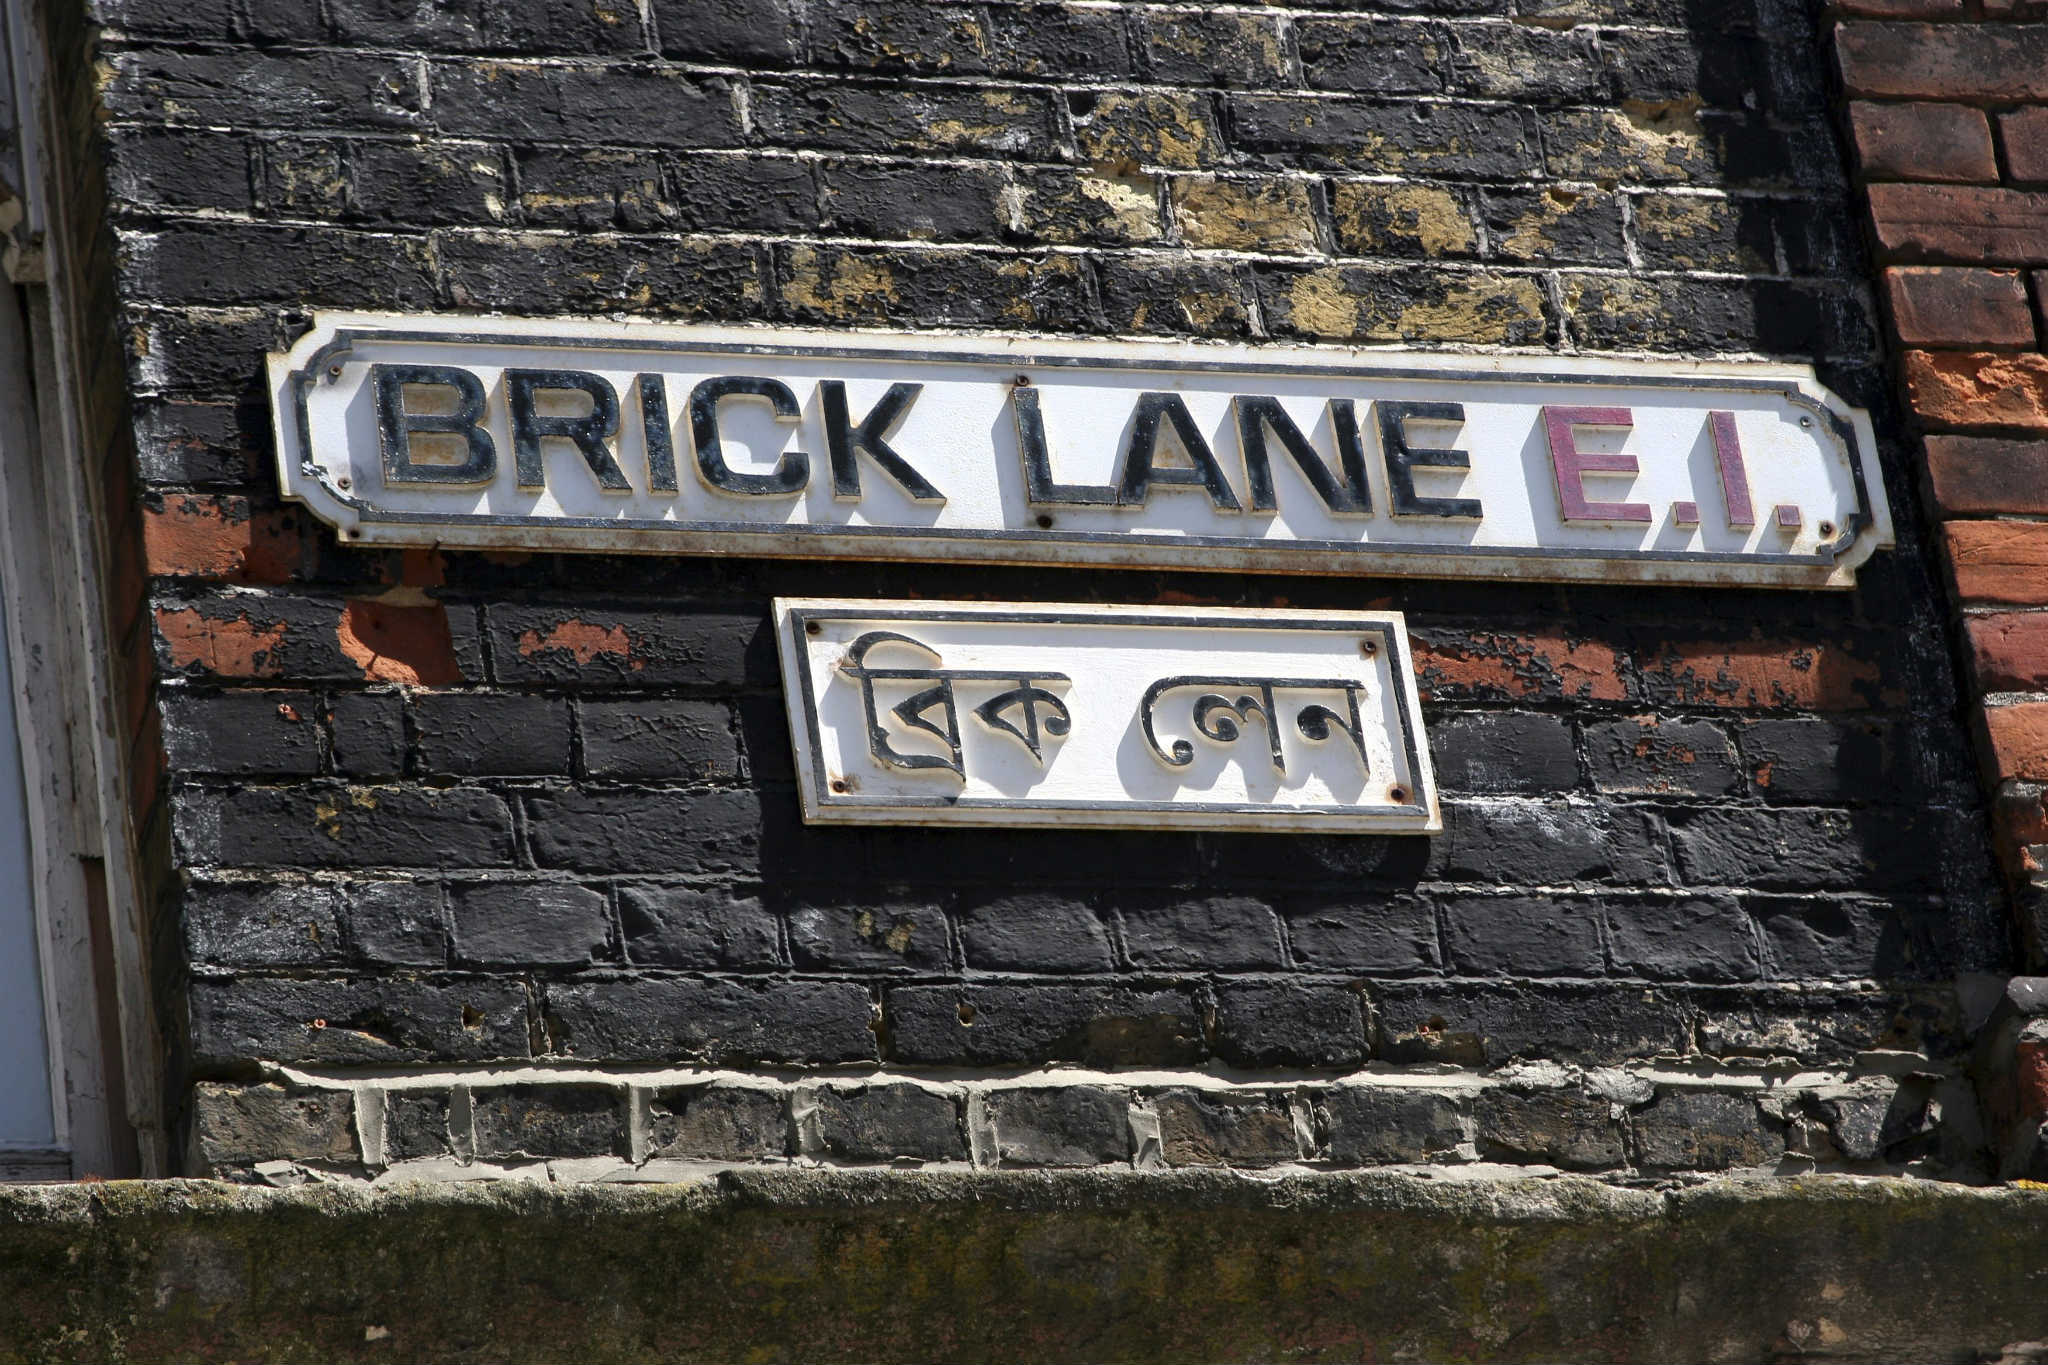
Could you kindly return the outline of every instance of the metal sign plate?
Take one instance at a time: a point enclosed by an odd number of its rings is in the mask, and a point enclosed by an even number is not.
[[[775,616],[804,814],[807,822],[1041,826],[1186,827],[1299,832],[1432,832],[1442,828],[1403,620],[1397,613],[778,599]]]
[[[269,369],[283,486],[353,543],[1182,567],[1292,572],[1837,587],[1892,534],[1869,423],[1798,366],[1516,355],[1473,356],[1285,345],[1249,347],[989,335],[891,334],[472,318],[327,314]]]

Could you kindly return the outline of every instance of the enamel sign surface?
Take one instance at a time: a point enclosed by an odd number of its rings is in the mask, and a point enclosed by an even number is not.
[[[270,358],[270,381],[284,489],[357,544],[1152,566],[1200,569],[1840,588],[1892,534],[1869,423],[1798,366],[1533,356],[1473,356],[1276,344],[1247,347],[1089,339],[678,327],[625,323],[324,314],[288,354]]]
[[[1203,827],[1274,831],[1422,833],[1442,827],[1403,621],[1396,613],[778,599],[775,617],[804,815],[807,822],[1054,826]]]

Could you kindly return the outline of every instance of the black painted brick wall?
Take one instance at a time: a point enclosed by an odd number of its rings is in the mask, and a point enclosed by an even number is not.
[[[1940,613],[1895,458],[1891,490],[1904,541],[1845,595],[347,550],[276,499],[260,365],[312,306],[1360,341],[1771,356],[1808,361],[1893,430],[1812,14],[1792,0],[1399,0],[1252,7],[738,0],[499,0],[100,0],[104,161],[121,240],[120,293],[149,515],[226,528],[226,559],[156,557],[155,620],[182,892],[184,1045],[193,1075],[231,1074],[241,1060],[420,1066],[508,1058],[997,1066],[1064,1061],[1285,1067],[1694,1053],[1839,1058],[1871,1045],[1949,1049],[1959,1028],[1944,980],[2006,963]],[[799,821],[766,615],[772,594],[803,593],[1402,608],[1415,631],[1448,827],[1440,838],[806,829]]]

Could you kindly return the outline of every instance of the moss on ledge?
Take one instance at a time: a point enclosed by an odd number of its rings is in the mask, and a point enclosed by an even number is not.
[[[1968,1360],[2011,1343],[2048,1339],[2048,1301],[2036,1281],[2048,1258],[2048,1193],[1847,1178],[1719,1183],[1657,1194],[1577,1179],[1432,1180],[1391,1173],[1291,1175],[751,1170],[668,1186],[329,1186],[280,1191],[188,1181],[0,1189],[0,1360],[688,1360],[1751,1359],[1772,1358]]]

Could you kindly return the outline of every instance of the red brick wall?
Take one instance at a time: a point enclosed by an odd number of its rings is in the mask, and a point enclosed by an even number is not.
[[[1924,437],[1927,505],[1940,526],[1953,593],[1961,611],[1977,705],[1980,755],[1995,801],[1994,832],[2014,891],[2026,953],[2037,970],[2048,960],[2048,553],[2048,235],[2048,0],[1845,0],[1837,6],[1836,49],[1883,282],[1882,292],[1906,402]]]

